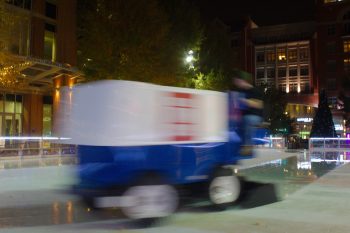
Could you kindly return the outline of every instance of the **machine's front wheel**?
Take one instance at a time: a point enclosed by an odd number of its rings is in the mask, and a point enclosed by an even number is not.
[[[237,176],[233,174],[232,170],[224,168],[219,168],[214,174],[209,184],[209,198],[213,205],[220,209],[224,209],[233,203],[239,198],[241,191],[241,185],[240,181]]]

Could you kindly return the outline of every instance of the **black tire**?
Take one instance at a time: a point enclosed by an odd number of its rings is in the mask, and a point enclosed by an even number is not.
[[[168,216],[175,212],[177,208],[179,203],[179,199],[178,194],[175,188],[162,180],[159,175],[151,174],[146,174],[133,185],[126,189],[126,190],[121,196],[127,199],[124,200],[130,200],[125,202],[121,208],[122,211],[126,217],[137,220],[137,222],[146,223],[145,225],[151,225],[158,220]]]
[[[238,200],[241,194],[241,183],[239,178],[235,175],[231,169],[225,168],[220,167],[215,171],[210,180],[208,186],[208,193],[209,199],[215,209],[220,210],[224,210],[226,209]]]

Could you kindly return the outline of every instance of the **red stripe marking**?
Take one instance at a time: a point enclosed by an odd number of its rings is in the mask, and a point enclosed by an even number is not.
[[[189,106],[180,106],[174,105],[176,106],[168,106],[166,107],[177,108],[182,108],[189,109],[193,109],[193,107]]]
[[[177,141],[188,141],[193,139],[193,137],[191,136],[176,136],[172,137],[172,140]]]
[[[186,93],[179,93],[175,92],[170,94],[172,97],[179,98],[190,99],[192,98],[192,94]]]
[[[173,122],[170,124],[181,125],[194,125],[194,123],[188,122]]]

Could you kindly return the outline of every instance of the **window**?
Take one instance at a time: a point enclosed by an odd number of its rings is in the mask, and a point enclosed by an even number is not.
[[[298,76],[297,67],[289,67],[289,76]]]
[[[330,3],[340,2],[344,0],[324,0],[324,2],[325,4]]]
[[[300,48],[299,51],[299,57],[301,60],[305,60],[309,58],[309,53],[308,48]]]
[[[328,42],[327,45],[327,53],[330,54],[334,54],[336,51],[336,43],[334,42]]]
[[[344,53],[346,53],[350,52],[350,40],[346,40],[344,41],[343,42],[343,49]]]
[[[308,76],[309,74],[309,67],[306,65],[302,66],[300,66],[300,75],[303,76]]]
[[[291,83],[289,86],[289,92],[297,92],[298,90],[298,84],[296,83]]]
[[[336,70],[336,61],[334,60],[328,60],[327,63],[327,71],[330,72],[335,72]]]
[[[350,23],[345,23],[344,26],[344,34],[348,35],[349,33],[350,35]]]
[[[267,50],[269,51],[266,51],[266,59],[268,63],[274,63],[275,61],[275,51],[271,50]]]
[[[56,19],[57,15],[57,8],[55,4],[51,3],[46,1],[45,4],[45,15],[50,18],[55,19]]]
[[[264,71],[263,67],[262,69],[257,69],[257,79],[261,79],[265,77]]]
[[[309,92],[310,91],[310,87],[309,83],[300,83],[300,91],[303,92]]]
[[[350,11],[347,11],[343,16],[343,20],[345,21],[350,20]]]
[[[350,70],[350,57],[346,57],[348,58],[344,58],[344,71],[349,72]]]
[[[279,84],[278,87],[279,91],[284,92],[286,92],[286,84]]]
[[[336,33],[336,25],[334,24],[330,24],[332,25],[328,25],[327,31],[327,35],[335,35]]]
[[[30,10],[31,9],[32,1],[30,0],[6,0],[6,2],[12,5],[22,8]]]
[[[278,55],[278,61],[281,62],[285,62],[286,60],[286,49],[284,48],[278,48],[277,52],[278,51],[277,57]]]
[[[258,63],[264,63],[265,61],[265,53],[261,51],[259,52],[257,52],[256,58]]]
[[[327,81],[327,90],[328,90],[332,91],[337,89],[336,79],[332,78],[329,78]]]
[[[284,67],[279,67],[278,70],[278,76],[279,78],[286,77],[286,68]]]
[[[328,97],[328,104],[330,108],[336,108],[337,104],[337,97]]]
[[[288,52],[288,56],[289,62],[296,62],[297,60],[297,50],[295,49],[290,49]]]
[[[21,95],[9,94],[0,94],[0,133],[1,135],[12,136],[16,136],[21,135],[22,131],[23,107],[23,98]]]
[[[52,132],[52,97],[50,96],[44,96],[43,99],[43,135],[46,136],[51,136]]]
[[[238,47],[239,45],[238,39],[232,39],[231,42],[231,47]]]
[[[44,45],[44,58],[54,62],[56,59],[56,42],[55,29],[55,25],[45,24],[44,44]]]
[[[8,113],[14,113],[15,111],[15,95],[13,94],[6,94],[5,97],[5,112]]]
[[[268,67],[266,71],[267,73],[267,78],[275,78],[275,68],[273,67]]]

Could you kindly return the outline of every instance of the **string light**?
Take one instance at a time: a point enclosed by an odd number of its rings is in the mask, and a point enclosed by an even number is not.
[[[3,88],[18,88],[22,87],[27,84],[24,81],[24,79],[25,75],[21,73],[21,71],[24,67],[28,66],[32,63],[31,62],[25,61],[12,57],[4,52],[0,52],[0,87]]]

